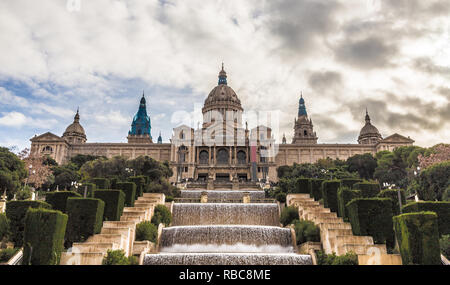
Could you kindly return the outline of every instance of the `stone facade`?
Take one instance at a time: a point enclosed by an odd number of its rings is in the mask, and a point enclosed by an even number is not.
[[[131,130],[128,134],[128,143],[88,143],[84,130],[80,124],[80,116],[78,110],[73,122],[60,137],[49,132],[31,139],[31,153],[35,155],[49,155],[60,164],[66,163],[74,156],[78,154],[102,156],[108,157],[121,156],[131,159],[141,156],[148,156],[160,161],[169,161],[175,173],[170,182],[178,182],[187,180],[208,184],[214,182],[218,184],[242,184],[264,180],[277,181],[276,168],[283,165],[291,165],[295,163],[313,163],[320,159],[329,157],[344,160],[353,155],[368,153],[375,154],[379,151],[392,150],[400,146],[413,145],[413,140],[396,133],[383,139],[375,126],[371,124],[368,112],[366,112],[366,123],[360,133],[357,144],[318,144],[312,121],[307,114],[305,100],[301,97],[299,103],[299,112],[294,124],[294,136],[292,144],[287,144],[284,134],[282,144],[276,144],[271,128],[262,125],[250,130],[246,122],[243,127],[242,114],[244,110],[236,93],[227,83],[227,75],[223,67],[219,74],[218,84],[207,97],[203,109],[203,125],[197,129],[184,125],[174,128],[171,143],[162,143],[161,135],[156,143],[152,143],[150,119],[147,115],[144,95],[141,100],[138,113],[134,116]]]

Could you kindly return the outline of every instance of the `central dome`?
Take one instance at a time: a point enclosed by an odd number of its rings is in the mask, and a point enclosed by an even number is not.
[[[222,64],[222,69],[219,74],[218,86],[214,87],[206,99],[204,103],[203,113],[213,110],[224,110],[243,111],[241,104],[241,102],[238,97],[236,93],[232,88],[227,85],[227,75]]]

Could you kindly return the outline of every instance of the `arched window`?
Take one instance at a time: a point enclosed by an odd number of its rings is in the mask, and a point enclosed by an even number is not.
[[[304,136],[307,136],[307,130],[304,130]]]
[[[199,163],[202,164],[208,164],[209,162],[209,155],[208,151],[204,150],[202,150],[199,154]]]
[[[179,137],[180,139],[184,139],[184,133],[185,132],[181,131]]]
[[[228,164],[229,162],[229,153],[227,149],[220,149],[217,153],[217,163],[220,164]]]
[[[245,164],[246,162],[246,154],[245,152],[241,150],[242,151],[238,151],[237,154],[237,158],[238,164]]]
[[[43,148],[43,152],[53,152],[53,150],[51,146],[46,146]]]

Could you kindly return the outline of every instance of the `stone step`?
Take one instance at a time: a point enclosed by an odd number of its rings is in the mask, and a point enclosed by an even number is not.
[[[134,212],[138,211],[140,212],[144,212],[145,216],[145,220],[150,220],[151,216],[151,208],[147,207],[125,207],[124,209],[124,213],[127,212]]]
[[[119,244],[119,248],[124,250],[126,254],[127,257],[129,253],[129,240],[124,235],[118,234],[98,234],[88,238],[86,242],[91,243],[115,243]]]
[[[106,254],[108,250],[115,250],[120,249],[119,244],[115,243],[97,243],[86,242],[82,243],[73,243],[72,248],[72,252],[75,253],[96,253],[101,252]]]
[[[336,254],[339,255],[344,255],[349,252],[353,252],[358,255],[362,255],[383,254],[387,254],[386,245],[382,244],[371,245],[363,244],[341,244],[343,245],[338,245],[336,249]]]
[[[121,221],[106,221],[104,222],[103,223],[103,227],[113,228],[114,227],[118,228],[127,227],[133,230],[134,232],[136,225],[136,223],[135,222]]]
[[[307,212],[302,215],[302,216],[305,220],[309,220],[313,221],[316,219],[336,219],[338,218],[336,213],[323,213],[319,212],[313,213]]]
[[[159,203],[159,200],[158,199],[150,198],[139,197],[137,201],[136,199],[136,202],[143,202],[157,204]]]
[[[133,255],[139,255],[143,252],[148,253],[155,249],[155,244],[149,241],[135,241],[133,245]]]
[[[128,252],[131,252],[132,250],[132,244],[134,240],[134,230],[131,229],[133,228],[125,227],[113,227],[115,228],[107,227],[103,227],[101,231],[101,234],[119,234],[123,235],[126,240],[126,244],[128,245]]]
[[[136,201],[134,205],[136,206],[134,207],[145,208],[152,210],[155,206],[155,204],[146,202]]]
[[[78,253],[63,252],[61,255],[60,264],[61,265],[101,265],[104,257],[106,254],[100,252]]]
[[[344,236],[350,235],[351,236],[353,235],[352,230],[353,229],[339,229],[329,228],[325,230],[327,233],[329,237]]]
[[[324,223],[344,223],[343,219],[341,218],[325,218],[315,217],[310,220],[317,224]]]
[[[323,223],[316,223],[319,227],[322,232],[322,230],[337,229],[347,229],[351,230],[352,229],[350,224],[348,223],[325,223],[321,222]]]
[[[144,216],[131,214],[129,215],[122,215],[120,219],[120,221],[129,221],[137,223],[139,223],[145,220]]]
[[[335,236],[335,242],[337,242],[339,244],[355,244],[372,245],[374,244],[373,239],[371,236],[360,236],[348,235],[345,235],[341,236]]]
[[[374,254],[370,255],[358,255],[358,261],[359,265],[402,265],[402,262],[401,255],[397,254]]]

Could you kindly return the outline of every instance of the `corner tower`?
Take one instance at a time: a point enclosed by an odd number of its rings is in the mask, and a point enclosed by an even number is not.
[[[305,101],[301,95],[299,102],[298,118],[295,119],[294,131],[295,131],[293,139],[292,144],[302,144],[304,145],[317,144],[317,138],[316,134],[313,129],[313,125],[312,120],[308,118],[306,108]]]
[[[128,134],[128,143],[152,143],[151,130],[151,123],[150,118],[147,114],[146,105],[146,101],[144,93],[143,93],[137,114],[134,117],[131,125],[131,129]]]

